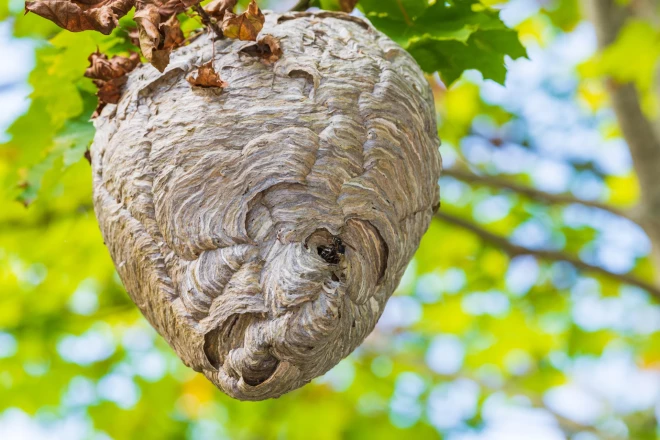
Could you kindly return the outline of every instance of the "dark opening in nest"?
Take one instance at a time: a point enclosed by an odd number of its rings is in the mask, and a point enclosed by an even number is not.
[[[345,252],[345,247],[340,237],[333,237],[331,245],[327,246],[319,246],[317,249],[318,253],[324,260],[330,264],[339,264],[341,257]]]

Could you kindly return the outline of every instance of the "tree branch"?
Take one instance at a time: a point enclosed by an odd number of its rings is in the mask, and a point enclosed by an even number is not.
[[[24,217],[15,218],[0,219],[0,230],[24,230],[44,228],[58,221],[66,219],[71,219],[77,217],[82,217],[88,215],[94,215],[93,210],[93,205],[91,203],[82,203],[73,209],[66,211],[48,210],[32,213],[26,210]]]
[[[289,10],[292,12],[303,11],[307,10],[310,6],[310,0],[299,0],[296,5],[295,5]]]
[[[598,435],[599,439],[606,440],[615,440],[614,439],[592,425],[577,422],[560,415],[546,405],[541,396],[531,390],[522,382],[526,377],[510,377],[502,385],[498,387],[498,391],[502,391],[508,396],[522,395],[526,397],[534,407],[548,412],[555,418],[563,431],[568,435],[583,431],[588,431]],[[461,371],[451,374],[441,374],[436,377],[443,382],[453,382],[459,380],[466,379],[476,383],[487,389],[493,387],[483,378],[478,375],[468,374],[463,368]],[[423,360],[416,356],[411,356],[403,359],[403,363],[413,366],[420,371],[428,370],[428,366]],[[381,354],[381,352],[377,345],[371,345],[366,340],[362,347],[369,355],[375,357]],[[372,336],[376,335],[380,332],[379,338],[387,338],[391,337],[377,328],[373,331]],[[426,336],[422,330],[422,335],[431,338],[437,335],[436,331],[432,331]],[[361,366],[369,365],[356,358],[356,363]]]
[[[623,134],[630,151],[635,171],[639,181],[641,194],[641,223],[653,243],[657,271],[660,271],[660,186],[659,182],[660,158],[660,122],[648,120],[642,109],[638,92],[634,84],[618,84],[610,79],[607,83],[612,105]],[[626,20],[634,16],[644,19],[657,19],[656,9],[647,5],[644,1],[630,3],[627,7],[621,5],[615,0],[589,0],[590,13],[598,36],[599,47],[603,49],[615,42]]]
[[[506,238],[488,231],[474,223],[445,212],[440,211],[435,214],[436,218],[467,230],[477,235],[484,241],[502,250],[511,256],[529,255],[550,261],[562,261],[570,263],[578,269],[589,272],[592,272],[607,276],[620,282],[641,288],[645,290],[657,300],[660,300],[660,288],[648,282],[641,280],[633,275],[629,274],[618,274],[601,267],[583,261],[562,251],[540,250],[532,249],[517,245],[511,242]]]
[[[583,200],[567,194],[552,194],[527,186],[518,184],[498,177],[486,175],[478,175],[468,171],[452,168],[443,170],[443,176],[449,176],[468,183],[479,184],[491,187],[503,189],[522,194],[534,200],[545,203],[552,204],[578,204],[606,211],[618,216],[637,222],[633,213],[625,211],[610,205],[594,201]]]

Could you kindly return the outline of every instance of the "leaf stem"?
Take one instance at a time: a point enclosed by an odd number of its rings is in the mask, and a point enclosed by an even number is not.
[[[401,1],[402,0],[396,0],[396,2],[403,16],[404,20],[408,26],[413,26],[413,23],[408,14]]]

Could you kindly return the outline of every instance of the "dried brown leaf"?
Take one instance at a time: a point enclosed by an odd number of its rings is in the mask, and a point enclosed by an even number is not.
[[[178,47],[183,44],[184,40],[184,36],[180,26],[180,23],[176,15],[172,15],[169,19],[160,25],[160,32],[164,35],[163,48],[164,50],[168,50],[170,51]]]
[[[222,29],[225,36],[229,38],[250,41],[256,41],[257,36],[263,27],[265,21],[265,17],[254,0],[251,0],[247,10],[244,13],[237,15],[228,10],[225,12],[222,24]]]
[[[186,79],[193,87],[212,88],[225,88],[228,84],[220,78],[219,74],[215,70],[211,61],[198,68],[196,76],[191,75]]]
[[[259,40],[259,44],[261,47],[263,52],[262,56],[264,60],[268,63],[273,63],[278,60],[282,56],[282,52],[279,40],[271,35],[265,35]]]
[[[146,59],[151,63],[154,56],[153,52],[158,50],[161,40],[161,35],[159,31],[160,21],[160,15],[158,11],[158,6],[152,3],[138,4],[138,8],[133,16],[138,28],[140,48]]]
[[[139,32],[137,28],[133,28],[133,29],[128,30],[128,36],[130,40],[133,45],[138,47],[140,46],[139,39]]]
[[[345,12],[349,13],[353,11],[356,6],[358,2],[358,0],[339,0],[340,9],[344,12]]]
[[[271,64],[277,61],[282,56],[282,51],[279,40],[271,35],[265,35],[260,37],[258,43],[248,45],[239,51],[250,56],[261,58],[266,64]]]
[[[144,56],[155,68],[162,72],[166,68],[169,63],[171,51],[183,43],[184,37],[180,27],[180,23],[176,15],[172,15],[164,21],[161,13],[161,9],[162,4],[152,2],[150,3],[139,3],[134,18],[138,26],[139,45]]]
[[[166,18],[180,13],[184,11],[190,7],[198,3],[198,0],[166,0],[162,2],[159,2],[159,13],[162,15],[160,16]]]
[[[95,80],[94,83],[98,86],[97,96],[99,100],[99,107],[105,106],[105,104],[114,104],[118,103],[121,97],[122,89],[128,80],[126,76],[121,77],[115,78],[106,81],[102,80]],[[101,112],[100,111],[97,107],[97,112]]]
[[[71,0],[38,0],[36,1],[27,1],[25,6],[26,12],[32,12],[53,22],[60,27],[73,32],[88,30],[95,30],[107,35],[118,25],[118,19],[126,15],[134,5],[135,0],[85,0],[76,2]]]
[[[237,4],[237,0],[214,0],[208,4],[204,9],[209,15],[217,20],[221,21],[223,18],[226,11],[232,11]]]
[[[122,90],[127,80],[126,74],[135,69],[140,63],[140,59],[138,53],[133,53],[128,57],[118,56],[114,56],[110,59],[104,54],[97,51],[89,56],[90,67],[85,72],[85,76],[92,79],[97,88],[98,105],[92,117],[94,118],[98,116],[105,105],[110,103],[114,104],[118,103],[121,96]]]
[[[121,97],[122,89],[127,80],[126,75],[118,78],[114,78],[107,81],[101,80],[95,80],[93,81],[97,88],[97,93],[96,93],[98,100],[97,107],[92,115],[92,119],[98,117],[103,109],[108,104],[114,104],[118,103]]]
[[[89,56],[90,67],[86,69],[84,76],[94,79],[103,80],[108,80],[120,77],[135,69],[140,64],[140,59],[138,53],[131,53],[130,57],[118,56],[114,56],[110,59],[104,54],[97,51]]]

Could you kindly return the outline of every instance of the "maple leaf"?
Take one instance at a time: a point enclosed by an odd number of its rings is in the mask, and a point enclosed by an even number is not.
[[[226,11],[232,11],[236,5],[238,0],[212,0],[204,9],[209,15],[217,20],[222,20],[224,16]]]
[[[197,74],[194,78],[191,74],[186,80],[194,87],[211,88],[225,88],[228,84],[220,78],[219,74],[215,70],[212,64],[212,60],[197,68]]]
[[[256,41],[257,36],[263,27],[265,21],[265,17],[254,0],[251,0],[247,10],[243,14],[237,15],[228,10],[225,11],[224,18],[222,24],[222,29],[225,36],[229,38],[250,41]]]
[[[68,0],[39,0],[35,1],[27,1],[25,5],[25,11],[34,13],[51,21],[60,27],[73,32],[78,32],[86,30],[95,30],[107,35],[118,25],[118,19],[126,15],[134,5],[135,0],[86,0],[79,2]]]

